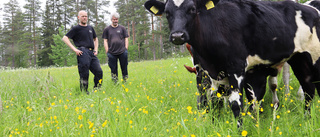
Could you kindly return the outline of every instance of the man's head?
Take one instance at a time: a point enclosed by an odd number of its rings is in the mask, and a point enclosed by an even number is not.
[[[111,18],[112,24],[113,27],[117,27],[118,25],[118,20],[120,16],[117,12],[115,12],[111,14]]]
[[[87,25],[88,18],[87,13],[86,11],[82,10],[80,12],[79,10],[78,16],[79,22],[80,20],[80,25],[85,26]]]

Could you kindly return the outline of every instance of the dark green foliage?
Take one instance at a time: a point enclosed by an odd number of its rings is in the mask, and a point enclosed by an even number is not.
[[[55,45],[51,45],[52,52],[53,53],[49,54],[49,57],[53,62],[56,66],[68,66],[75,65],[77,64],[76,59],[76,54],[61,40],[64,35],[65,35],[66,31],[64,31],[64,27],[62,26],[63,27],[59,28],[59,33],[53,35],[53,38]]]

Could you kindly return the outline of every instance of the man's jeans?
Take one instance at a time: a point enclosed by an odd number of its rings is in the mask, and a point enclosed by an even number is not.
[[[94,75],[94,87],[100,87],[102,83],[103,73],[102,68],[101,70],[99,59],[94,55],[93,51],[89,50],[88,48],[80,47],[81,48],[77,48],[83,52],[84,53],[80,56],[77,56],[78,65],[78,69],[80,77],[80,89],[83,90],[87,91],[88,87],[89,71],[90,70]]]
[[[119,55],[113,55],[109,53],[107,53],[108,57],[108,64],[111,70],[111,76],[114,81],[117,82],[118,78],[118,58],[119,60],[123,78],[125,81],[128,77],[128,72],[127,68],[128,64],[128,51],[126,50],[125,52]]]

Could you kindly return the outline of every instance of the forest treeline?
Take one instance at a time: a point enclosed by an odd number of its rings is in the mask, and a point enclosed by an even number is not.
[[[41,4],[40,0],[25,0],[25,5],[21,8],[17,0],[9,0],[2,8],[2,19],[0,23],[0,67],[5,68],[20,68],[37,67],[60,66],[67,66],[76,65],[76,55],[71,49],[60,40],[70,28],[78,24],[77,15],[78,11],[83,10],[87,10],[89,19],[88,24],[94,27],[99,40],[99,52],[98,57],[102,65],[107,62],[107,57],[103,45],[102,33],[104,28],[110,25],[110,14],[107,9],[110,5],[110,1],[106,0],[46,0],[44,8],[41,8]],[[177,46],[172,44],[168,41],[169,33],[167,22],[164,16],[153,16],[147,12],[143,6],[145,0],[119,0],[114,4],[120,15],[119,24],[125,26],[129,34],[129,61],[155,60],[186,54],[184,46]]]

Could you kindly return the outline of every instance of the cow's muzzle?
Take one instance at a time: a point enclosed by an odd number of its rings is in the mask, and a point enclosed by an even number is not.
[[[174,32],[176,33],[172,33],[171,36],[171,42],[176,45],[180,45],[184,44],[186,39],[184,33],[180,32]]]

